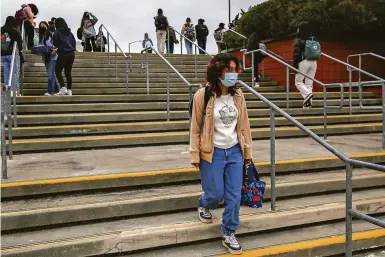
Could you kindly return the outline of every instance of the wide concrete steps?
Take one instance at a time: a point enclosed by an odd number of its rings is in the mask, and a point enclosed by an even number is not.
[[[221,209],[213,210],[214,223],[209,225],[200,223],[195,209],[200,192],[199,173],[196,169],[180,169],[182,170],[157,171],[47,180],[41,181],[17,182],[2,184],[2,256],[55,256],[55,252],[61,256],[91,256],[117,252],[146,251],[133,256],[164,256],[160,253],[181,251],[183,254],[201,244],[200,240],[206,240],[205,244],[219,244]],[[320,234],[313,231],[322,231],[323,237],[342,234],[345,203],[345,170],[335,169],[344,165],[334,157],[321,158],[281,161],[277,161],[277,212],[269,211],[270,188],[269,183],[269,163],[256,163],[262,179],[267,183],[264,206],[260,209],[241,207],[241,227],[237,232],[245,249],[250,250],[261,247],[255,240],[263,235],[276,238],[276,243],[266,240],[265,246],[319,238]],[[365,169],[354,169],[353,188],[354,208],[365,213],[378,215],[382,218],[385,213],[385,200],[383,192],[385,185],[385,174]],[[385,163],[384,153],[356,156],[358,160]],[[365,231],[375,228],[367,223],[355,221],[354,231]],[[208,256],[211,251],[200,249],[195,256]],[[215,254],[225,253],[220,247],[214,246]],[[278,240],[291,231],[294,236]],[[278,229],[274,235],[268,231]],[[73,192],[69,194],[60,194],[60,192]],[[153,249],[160,246],[169,248]],[[24,196],[20,199],[12,198],[18,196]]]

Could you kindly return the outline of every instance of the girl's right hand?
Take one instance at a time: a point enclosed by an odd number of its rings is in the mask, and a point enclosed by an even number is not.
[[[192,164],[195,168],[199,168],[199,163],[192,163]]]

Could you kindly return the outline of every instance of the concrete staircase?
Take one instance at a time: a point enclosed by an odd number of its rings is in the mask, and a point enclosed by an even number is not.
[[[108,57],[106,53],[77,53],[73,72],[73,97],[42,97],[46,89],[46,73],[39,56],[27,55],[28,62],[25,71],[24,97],[18,97],[18,121],[19,127],[14,130],[14,151],[19,153],[26,152],[67,150],[152,145],[188,143],[188,89],[176,75],[170,72],[171,100],[171,122],[166,122],[166,83],[167,73],[170,69],[155,55],[150,55],[150,94],[146,95],[146,73],[141,67],[139,54],[133,54],[132,71],[129,75],[128,94],[125,94],[125,60],[119,55],[117,59],[118,77],[115,72],[116,61],[115,56]],[[379,132],[381,128],[381,114],[375,111],[361,110],[355,107],[354,115],[349,115],[346,107],[339,110],[328,110],[329,134],[341,134]],[[302,100],[299,92],[291,92],[290,97],[291,110],[287,111],[318,134],[323,134],[323,108],[322,93],[315,93],[314,106],[312,110],[302,110]],[[253,139],[269,138],[269,110],[265,105],[250,94],[246,92]],[[205,68],[209,60],[207,56],[198,56],[197,79],[194,73],[194,56],[171,55],[166,57],[182,74],[191,83],[204,83]],[[263,78],[258,90],[283,109],[286,105],[284,89],[269,78]],[[277,117],[277,137],[289,137],[304,136],[299,130],[291,126],[285,119]],[[364,93],[365,105],[379,105],[380,101],[371,93]],[[339,92],[328,92],[329,105],[339,105]],[[246,73],[239,77],[250,84],[251,75]],[[358,107],[358,95],[355,91],[353,104]],[[349,96],[345,92],[345,99]],[[345,107],[349,103],[345,100]]]
[[[201,223],[198,219],[196,210],[197,200],[200,193],[199,172],[194,169],[179,169],[56,179],[2,184],[2,228],[2,256],[34,257],[71,256],[102,256],[124,252],[128,256],[210,256],[227,253],[225,249],[219,244],[221,208],[214,211],[215,222],[209,225]],[[241,227],[237,232],[246,251],[252,251],[263,248],[270,249],[270,253],[277,253],[277,245],[291,245],[286,249],[293,249],[295,243],[302,241],[302,245],[296,255],[272,254],[267,256],[329,256],[343,253],[343,242],[339,239],[344,232],[345,202],[345,176],[342,163],[335,158],[326,157],[284,161],[277,162],[277,212],[270,211],[269,163],[264,162],[256,163],[263,180],[267,182],[266,201],[262,209],[241,208]],[[383,219],[385,215],[385,174],[363,169],[356,169],[354,180],[354,207],[360,211],[374,215]],[[385,247],[385,233],[374,226],[360,221],[354,221],[354,231],[357,233],[365,231],[367,237],[355,240],[355,249],[367,249],[373,246]],[[385,164],[385,152],[350,156],[359,160]],[[309,240],[316,241],[310,248],[304,247]],[[328,237],[328,247],[321,243],[324,237]]]

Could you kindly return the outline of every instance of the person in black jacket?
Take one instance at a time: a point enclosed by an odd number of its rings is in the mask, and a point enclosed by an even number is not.
[[[259,87],[259,78],[258,67],[263,58],[261,53],[257,52],[258,53],[254,53],[254,78],[253,78],[255,83],[254,87],[257,88]],[[256,32],[252,32],[248,39],[247,52],[260,49],[259,48],[259,45],[260,41]]]
[[[48,22],[49,26],[49,29],[52,33],[55,32],[56,28],[55,23],[56,19],[57,18],[53,17],[52,16],[51,21]]]
[[[204,24],[205,20],[203,19],[199,19],[198,21],[198,25],[195,26],[196,35],[198,44],[198,46],[204,50],[206,50],[207,37],[209,34],[209,30],[207,26],[205,25]],[[205,54],[205,52],[199,49],[199,53],[201,54]]]
[[[11,89],[18,94],[19,90],[19,75],[20,63],[25,63],[23,52],[23,44],[21,34],[16,23],[16,19],[12,16],[8,16],[4,25],[1,29],[1,60],[3,64],[4,74],[4,84],[8,85],[11,68],[12,57],[14,42],[17,42],[17,46],[19,55],[19,58],[15,57],[15,63],[13,69]]]
[[[317,67],[317,61],[313,60],[309,60],[305,59],[304,55],[306,43],[306,40],[311,36],[311,32],[308,25],[304,24],[299,27],[297,32],[297,36],[295,40],[293,54],[293,63],[294,67],[298,69],[303,73],[312,78],[314,78],[316,73]],[[313,80],[307,78],[298,72],[295,77],[295,84],[300,92],[304,99],[303,104],[303,108],[310,109],[312,105],[313,92],[312,94],[313,86]]]
[[[56,95],[72,95],[72,68],[75,58],[76,45],[76,41],[74,36],[63,18],[58,18],[56,21],[56,27],[57,29],[54,34],[53,39],[54,46],[57,47],[57,51],[58,57],[55,71],[56,75],[61,87],[60,92]],[[64,80],[62,74],[63,68],[66,77],[67,83],[67,88],[65,85]]]
[[[158,16],[154,17],[154,24],[156,28],[157,42],[157,48],[159,53],[163,54],[166,47],[166,43],[165,45],[166,40],[167,28],[169,27],[169,23],[167,17],[163,15],[163,11],[162,9],[158,9]]]

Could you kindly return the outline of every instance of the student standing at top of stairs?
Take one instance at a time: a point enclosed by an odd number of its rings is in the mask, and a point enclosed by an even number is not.
[[[163,15],[163,11],[162,9],[158,9],[158,16],[154,17],[154,22],[156,29],[157,40],[157,44],[158,52],[162,54],[163,54],[165,50],[165,46],[166,38],[167,31],[166,31],[169,25],[167,17]]]
[[[187,17],[186,22],[182,27],[181,34],[185,36],[186,37],[185,41],[185,45],[187,53],[187,54],[191,55],[193,52],[193,44],[190,41],[195,42],[196,35],[194,26],[191,22],[191,19]],[[189,41],[188,42],[187,38],[188,39],[191,40]]]
[[[53,37],[54,46],[57,47],[57,51],[58,57],[55,71],[56,75],[61,87],[60,92],[56,95],[72,95],[72,69],[75,58],[76,45],[76,41],[74,36],[63,18],[58,18],[56,21],[56,27],[57,29]],[[63,68],[66,77],[67,83],[67,88],[62,75]]]
[[[81,22],[81,27],[83,27],[83,33],[85,40],[85,51],[87,52],[96,51],[96,41],[95,43],[96,31],[94,25],[97,23],[98,19],[92,13],[88,12],[84,12]]]
[[[225,208],[222,219],[222,243],[232,254],[242,254],[242,248],[234,235],[239,226],[239,215],[244,162],[250,164],[252,157],[252,140],[245,98],[241,89],[237,88],[236,84],[241,67],[238,59],[230,54],[219,54],[210,61],[207,70],[208,85],[195,94],[192,107],[192,116],[190,146],[191,161],[192,165],[200,169],[203,193],[199,200],[198,212],[199,218],[203,223],[212,223],[212,216],[209,209],[215,209],[224,198]],[[205,96],[207,93],[211,95],[204,115]]]
[[[29,50],[31,50],[34,45],[34,29],[36,25],[35,21],[34,20],[38,14],[39,13],[39,9],[38,8],[35,4],[31,3],[29,4],[23,4],[21,9],[17,11],[16,10],[15,17],[16,21],[20,28],[21,31],[21,27],[23,21],[24,25],[25,31],[27,35],[27,41],[28,41],[27,45]]]
[[[198,25],[195,26],[197,40],[198,46],[204,50],[206,50],[207,36],[209,35],[209,31],[208,27],[204,24],[205,20],[201,18],[198,21]],[[199,49],[199,54],[205,54],[205,52]]]

